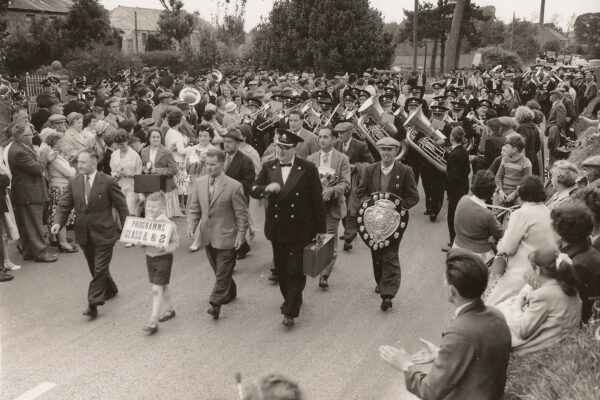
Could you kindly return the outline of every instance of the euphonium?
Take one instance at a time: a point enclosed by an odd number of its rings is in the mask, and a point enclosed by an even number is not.
[[[375,94],[365,101],[358,110],[361,115],[357,122],[357,126],[362,135],[372,146],[376,148],[376,144],[379,140],[396,134],[398,129],[392,124],[382,122],[382,116],[384,112],[378,100],[379,94]],[[399,160],[403,159],[409,149],[404,139],[401,143],[402,147],[395,159]]]
[[[321,120],[321,114],[316,111],[313,107],[311,102],[307,102],[302,108],[301,111],[304,117],[303,118],[306,123],[311,131],[318,126]]]
[[[442,133],[432,127],[430,122],[423,113],[421,106],[411,113],[407,119],[404,125],[408,126],[406,140],[409,146],[419,153],[439,170],[445,173],[446,169],[447,161],[450,151],[447,147],[436,143],[446,139]]]
[[[191,106],[194,106],[198,104],[201,100],[201,93],[197,89],[189,87],[182,88],[179,94],[179,100],[180,100],[187,103]]]

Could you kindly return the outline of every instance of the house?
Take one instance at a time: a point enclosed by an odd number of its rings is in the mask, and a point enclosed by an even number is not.
[[[162,9],[157,9],[119,6],[109,11],[111,26],[122,31],[122,53],[128,54],[145,52],[147,41],[150,35],[158,33],[158,22]],[[197,27],[191,35],[191,41],[193,46],[198,45],[200,34],[198,27],[205,28],[214,29],[211,24],[197,17]]]
[[[41,17],[45,17],[51,20],[58,18],[64,18],[68,13],[73,3],[73,0],[8,0],[8,6],[3,18],[7,21],[8,31],[12,33],[22,30],[29,30],[35,19]]]
[[[547,24],[543,28],[540,35],[540,41],[542,45],[547,42],[556,41],[560,43],[560,48],[563,49],[567,47],[571,41],[569,37],[561,32],[560,32]]]

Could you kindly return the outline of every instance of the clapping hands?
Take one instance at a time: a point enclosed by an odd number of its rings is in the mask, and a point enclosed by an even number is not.
[[[432,343],[422,338],[418,339],[426,346],[414,354],[410,357],[411,361],[415,364],[427,364],[433,362],[437,358],[440,349]]]

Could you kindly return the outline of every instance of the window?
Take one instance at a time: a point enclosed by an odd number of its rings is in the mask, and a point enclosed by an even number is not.
[[[133,40],[131,39],[127,39],[127,52],[128,54],[133,53]]]
[[[33,23],[34,16],[31,14],[27,14],[25,17],[25,21],[27,26],[30,27]]]
[[[147,41],[147,33],[143,32],[145,33],[142,33],[142,43],[145,48]]]

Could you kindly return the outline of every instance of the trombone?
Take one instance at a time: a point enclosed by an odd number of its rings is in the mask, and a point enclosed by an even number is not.
[[[256,127],[258,131],[263,131],[268,128],[272,126],[290,114],[294,110],[298,109],[302,109],[307,102],[313,101],[310,99],[303,103],[300,103],[285,110],[281,110],[277,113],[271,118],[262,123]]]
[[[239,123],[233,123],[224,128],[226,130],[239,124],[245,124],[252,125],[257,116],[261,114],[262,112],[266,111],[271,107],[269,103],[267,103],[262,106],[258,110],[251,114],[246,114],[241,118]]]

